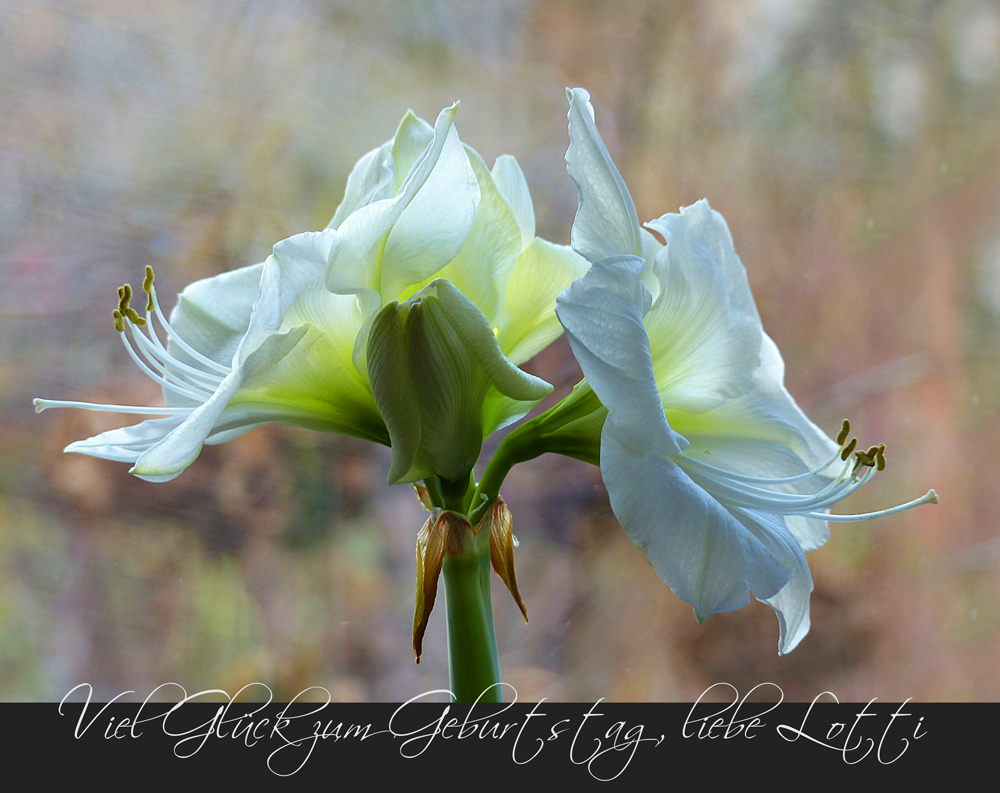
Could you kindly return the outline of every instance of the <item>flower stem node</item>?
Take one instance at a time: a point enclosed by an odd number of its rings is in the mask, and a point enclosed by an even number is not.
[[[416,547],[416,601],[413,626],[413,647],[418,665],[422,651],[422,641],[436,598],[438,583],[446,558],[475,557],[488,552],[491,566],[507,587],[526,621],[528,621],[526,606],[519,592],[515,574],[513,549],[517,544],[513,534],[512,516],[503,499],[498,497],[491,504],[480,522],[474,526],[467,517],[455,511],[433,507],[428,518],[418,533]],[[419,493],[421,489],[427,494],[427,487],[415,486]]]

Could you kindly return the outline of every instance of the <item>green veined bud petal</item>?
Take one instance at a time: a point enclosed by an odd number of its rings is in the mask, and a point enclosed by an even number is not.
[[[551,391],[551,385],[518,369],[503,354],[488,322],[478,307],[446,279],[437,279],[405,302],[387,304],[375,318],[368,341],[368,367],[374,398],[388,429],[393,448],[389,476],[390,483],[414,481],[432,475],[455,481],[466,479],[479,456],[483,439],[495,430],[522,417],[538,401]]]

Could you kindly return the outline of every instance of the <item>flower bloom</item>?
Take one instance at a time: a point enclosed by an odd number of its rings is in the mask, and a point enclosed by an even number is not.
[[[162,416],[70,444],[65,450],[133,464],[130,472],[151,482],[173,479],[196,459],[204,443],[221,443],[265,423],[283,423],[353,436],[392,445],[391,481],[412,481],[433,474],[452,480],[469,475],[485,435],[523,416],[552,386],[517,367],[563,332],[553,310],[556,295],[584,271],[588,263],[571,250],[535,237],[533,206],[523,174],[513,157],[499,157],[491,172],[477,153],[461,143],[453,123],[458,104],[442,111],[433,127],[408,112],[392,140],[361,157],[348,178],[344,199],[326,230],[296,235],[277,244],[265,262],[195,282],[184,288],[168,320],[159,303],[151,269],[147,268],[145,318],[131,307],[132,288],[122,287],[114,320],[128,351],[142,371],[163,387],[165,407],[146,407],[35,400],[36,408],[68,407]]]
[[[579,207],[572,231],[572,247],[593,264],[589,271],[558,297],[556,310],[587,382],[608,412],[600,436],[600,467],[617,519],[671,590],[694,607],[698,619],[748,605],[750,592],[776,610],[780,627],[779,653],[790,652],[809,631],[809,600],[813,585],[805,555],[828,540],[827,521],[863,520],[938,500],[934,491],[907,504],[867,515],[833,515],[828,511],[884,468],[884,446],[873,447],[848,460],[855,447],[846,421],[836,443],[806,417],[784,387],[784,365],[776,344],[765,334],[725,220],[704,201],[645,224],[667,241],[665,246],[639,224],[632,199],[597,130],[586,90],[570,91],[568,170],[578,189]]]

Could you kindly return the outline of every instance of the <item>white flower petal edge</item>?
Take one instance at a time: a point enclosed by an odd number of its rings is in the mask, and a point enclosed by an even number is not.
[[[699,619],[748,604],[750,591],[776,611],[780,625],[779,654],[791,651],[809,631],[809,601],[813,583],[804,554],[826,542],[828,520],[862,520],[938,501],[934,491],[907,504],[867,515],[829,515],[829,508],[859,488],[884,466],[883,447],[873,447],[847,463],[856,441],[846,444],[847,424],[835,444],[805,416],[783,386],[784,366],[776,345],[763,331],[746,278],[724,219],[704,201],[646,224],[665,238],[665,247],[639,226],[634,204],[599,135],[587,92],[578,88],[570,91],[568,170],[577,186],[580,204],[573,228],[573,247],[593,263],[590,270],[558,297],[556,311],[588,382],[609,412],[601,434],[600,466],[616,517],[668,586],[693,606]]]

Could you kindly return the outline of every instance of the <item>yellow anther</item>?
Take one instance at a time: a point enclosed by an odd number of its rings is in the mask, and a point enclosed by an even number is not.
[[[876,459],[866,451],[856,451],[856,462],[851,474],[855,473],[863,466],[872,467],[876,466]],[[872,447],[876,451],[877,453],[877,447]]]
[[[118,289],[119,299],[119,303],[118,310],[124,315],[129,307],[132,296],[132,287],[127,283]]]
[[[857,444],[857,439],[853,438],[847,446],[843,450],[840,455],[842,460],[846,461],[854,450]]]
[[[139,315],[132,307],[126,307],[125,316],[134,324],[138,326],[146,326],[146,320]]]
[[[851,426],[849,420],[845,418],[842,423],[842,427],[836,438],[837,446],[843,446],[849,435]]]
[[[115,329],[119,332],[124,332],[124,319],[123,315],[121,311],[116,308],[113,312],[114,324]]]
[[[151,266],[147,265],[145,268],[145,276],[142,287],[143,291],[147,293],[147,302],[146,311],[149,312],[153,311],[153,302],[152,293],[154,278],[154,272]]]
[[[880,444],[876,452],[875,458],[877,471],[883,471],[886,466],[886,462],[884,454],[885,448],[885,444]]]
[[[870,458],[874,460],[874,458],[879,449],[878,445],[873,445],[867,449],[865,453],[866,457]]]

